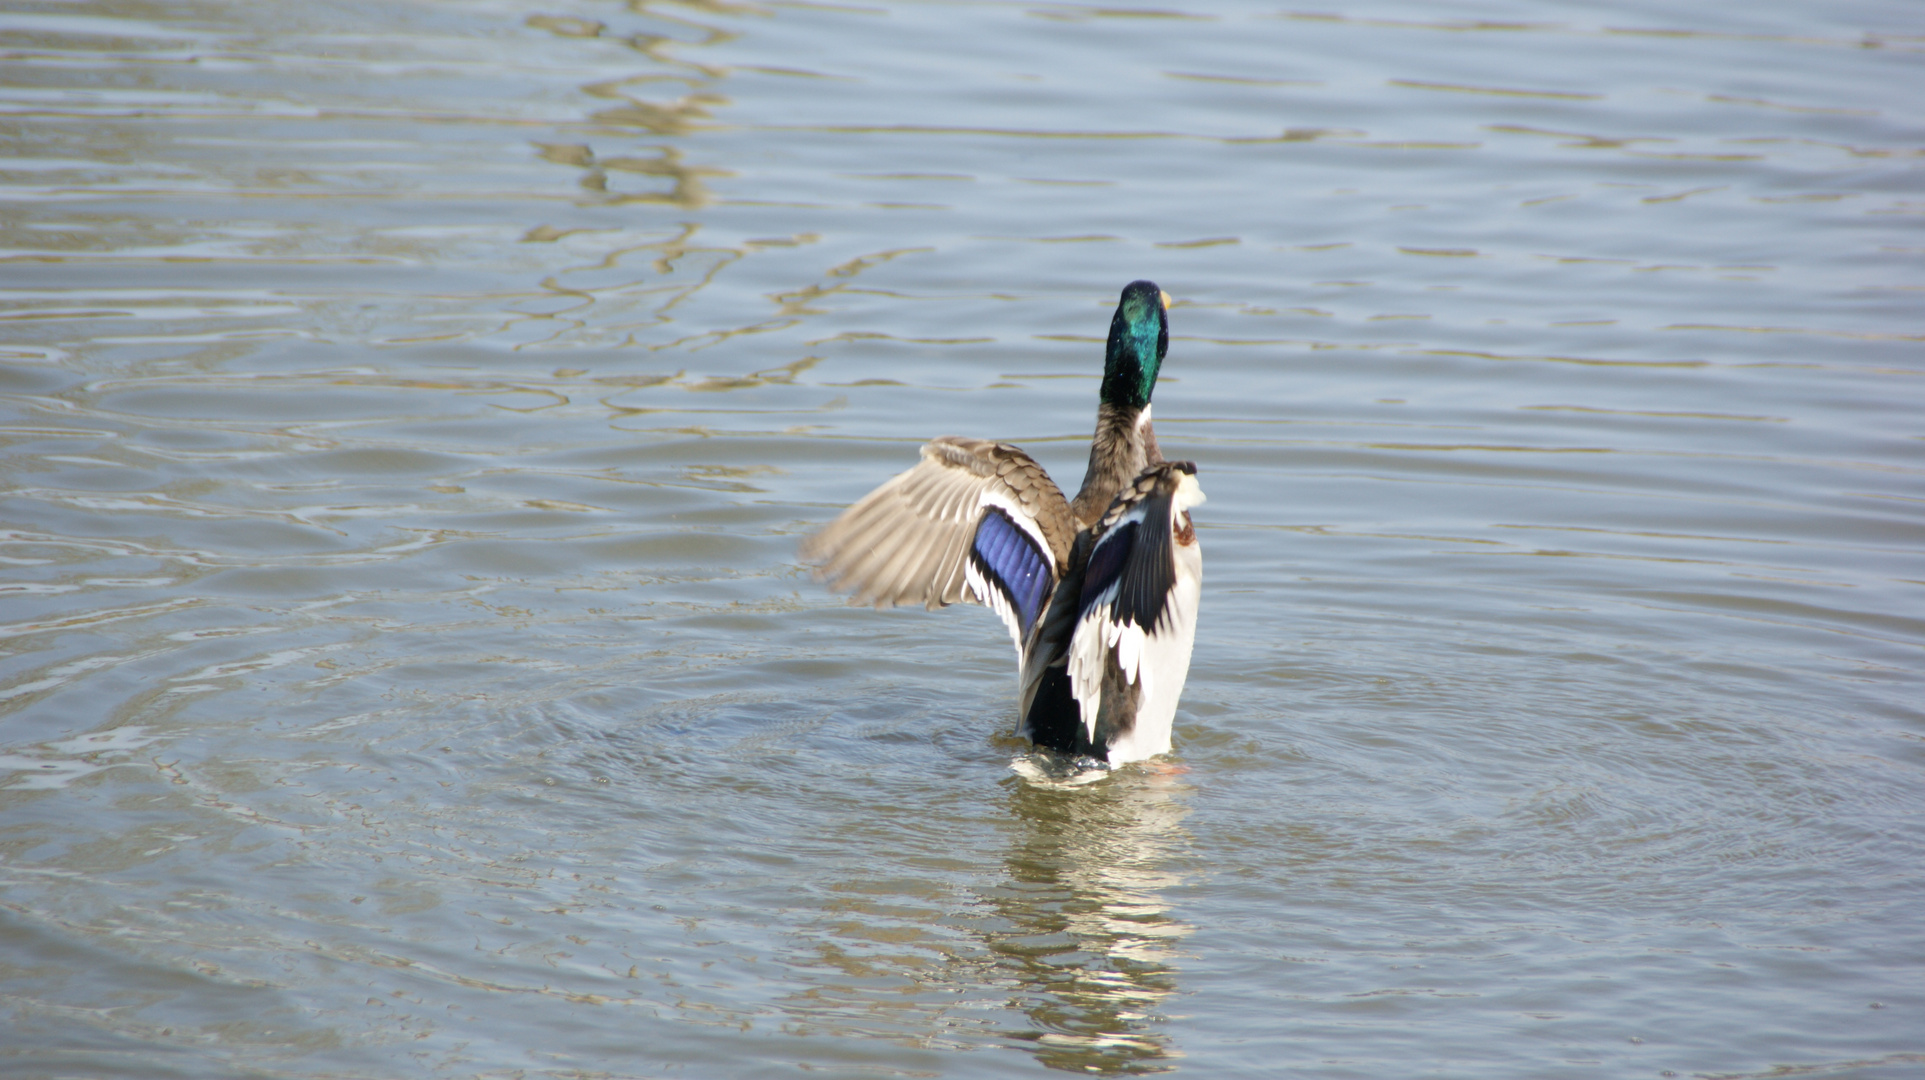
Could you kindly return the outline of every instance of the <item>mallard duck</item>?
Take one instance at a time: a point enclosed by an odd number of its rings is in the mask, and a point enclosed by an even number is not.
[[[1096,424],[1085,477],[1075,499],[1067,499],[1041,466],[1015,445],[949,435],[923,445],[919,463],[875,489],[803,544],[802,557],[831,588],[852,593],[851,603],[886,607],[919,602],[931,610],[961,601],[982,603],[1000,615],[1015,644],[1019,669],[1020,733],[1040,747],[1114,766],[1163,754],[1171,748],[1171,722],[1190,664],[1200,592],[1201,555],[1188,510],[1204,501],[1191,461],[1163,461],[1151,423],[1151,396],[1168,347],[1168,295],[1150,281],[1135,281],[1124,288],[1110,326]]]

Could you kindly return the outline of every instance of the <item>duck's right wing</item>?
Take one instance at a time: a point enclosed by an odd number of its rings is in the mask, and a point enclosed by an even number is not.
[[[1168,720],[1186,678],[1194,636],[1201,579],[1201,559],[1188,510],[1204,501],[1192,462],[1152,463],[1118,494],[1096,526],[1077,538],[1065,575],[1025,657],[1021,687],[1022,732],[1039,744],[1069,754],[1084,754],[1117,762],[1115,741],[1144,719],[1159,731],[1145,734],[1148,744],[1167,748]],[[1131,694],[1130,704],[1120,710],[1103,707],[1106,693]],[[1138,707],[1149,707],[1149,716],[1139,716]]]
[[[931,609],[960,601],[984,602],[1002,617],[1020,649],[1053,593],[1076,530],[1064,496],[1040,465],[1018,448],[1005,443],[945,436],[923,445],[919,464],[884,483],[802,544],[802,556],[832,588],[853,594],[850,602],[884,607],[918,602]]]
[[[1137,699],[1166,703],[1172,712],[1188,671],[1195,631],[1202,570],[1200,552],[1188,510],[1206,501],[1190,461],[1166,461],[1149,466],[1119,495],[1093,531],[1077,599],[1077,621],[1067,649],[1067,676],[1091,740],[1095,740],[1106,675],[1113,675],[1121,687],[1133,687]]]

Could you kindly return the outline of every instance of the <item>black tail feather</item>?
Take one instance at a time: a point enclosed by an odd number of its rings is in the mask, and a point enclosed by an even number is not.
[[[1054,665],[1044,671],[1024,722],[1025,731],[1034,744],[1070,756],[1106,757],[1107,750],[1093,746],[1071,691],[1066,665]]]

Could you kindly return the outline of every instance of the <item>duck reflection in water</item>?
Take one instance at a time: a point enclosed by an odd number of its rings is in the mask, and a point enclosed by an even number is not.
[[[1103,1074],[1159,1072],[1173,1068],[1178,1053],[1161,1029],[1159,1006],[1176,991],[1175,945],[1192,928],[1172,917],[1167,892],[1183,883],[1173,866],[1187,835],[1180,823],[1188,811],[1177,775],[1169,770],[1126,771],[1094,785],[1075,787],[1028,779],[1011,779],[1011,811],[1025,831],[1007,858],[1008,881],[984,897],[998,917],[982,934],[999,967],[1014,976],[1033,1027],[1004,1034],[1028,1045],[1044,1065],[1068,1071]]]
[[[1184,855],[1187,788],[1169,768],[1134,766],[1079,786],[1034,776],[1007,779],[1007,804],[992,815],[1011,835],[996,881],[980,884],[975,861],[889,826],[845,838],[910,856],[833,884],[818,927],[804,933],[789,976],[805,984],[778,1002],[789,1034],[881,1039],[918,1050],[949,1052],[999,1045],[1025,1050],[1048,1067],[1084,1074],[1123,1075],[1169,1071],[1180,1055],[1163,1029],[1160,1005],[1177,990],[1176,947],[1191,928],[1171,916],[1167,893],[1183,884],[1174,866]],[[939,862],[949,871],[932,873],[914,868]]]

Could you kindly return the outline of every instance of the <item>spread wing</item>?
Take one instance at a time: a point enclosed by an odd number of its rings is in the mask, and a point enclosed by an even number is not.
[[[832,588],[853,594],[850,602],[885,607],[918,602],[931,609],[960,601],[984,602],[1001,616],[1020,649],[1054,590],[1075,532],[1066,499],[1044,470],[1022,450],[1008,444],[946,436],[924,444],[920,463],[881,485],[804,543],[801,555]]]
[[[1187,669],[1196,616],[1194,583],[1201,573],[1192,550],[1179,560],[1178,547],[1195,548],[1187,510],[1204,500],[1191,462],[1161,462],[1146,469],[1116,499],[1092,533],[1094,540],[1082,571],[1075,624],[1068,645],[1068,680],[1090,738],[1094,737],[1106,670],[1135,693],[1147,698],[1158,680],[1181,680]]]

